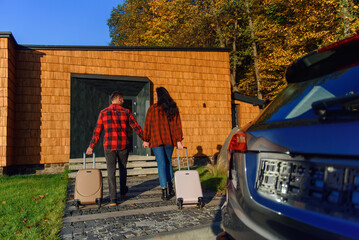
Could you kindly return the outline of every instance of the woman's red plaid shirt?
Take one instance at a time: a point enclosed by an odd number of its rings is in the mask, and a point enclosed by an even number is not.
[[[181,122],[179,114],[170,121],[169,122],[165,113],[159,105],[154,104],[150,106],[147,112],[144,131],[144,137],[145,141],[150,143],[150,148],[156,147],[162,145],[171,145],[176,146],[178,141],[179,142],[183,140],[183,136]]]

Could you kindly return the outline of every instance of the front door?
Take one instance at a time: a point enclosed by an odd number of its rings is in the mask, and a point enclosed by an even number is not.
[[[129,153],[135,155],[137,154],[137,152],[136,150],[138,149],[135,143],[137,142],[135,141],[134,140],[135,135],[134,137],[133,129],[128,125],[126,130],[129,141]],[[130,110],[131,113],[135,115],[137,113],[133,110],[135,110],[134,99],[132,98],[125,98],[124,101],[123,107]]]
[[[113,77],[85,75],[79,75],[73,74],[71,80],[71,117],[70,158],[82,158],[82,152],[86,150],[92,137],[94,126],[95,128],[100,111],[108,106],[111,102],[108,96],[114,91],[120,91],[124,96],[124,107],[130,110],[137,121],[142,128],[144,127],[146,113],[150,103],[150,80],[137,77],[125,77],[117,76]],[[142,146],[142,141],[132,129],[128,127],[127,132],[130,144],[130,154],[135,155],[151,155],[151,150]],[[100,157],[104,156],[103,143],[103,132],[100,138],[94,149],[96,156]]]

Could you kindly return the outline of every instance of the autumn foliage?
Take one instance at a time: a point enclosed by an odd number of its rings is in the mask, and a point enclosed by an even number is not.
[[[200,1],[186,0],[128,0],[114,8],[108,21],[112,40],[111,44],[119,46],[153,46],[176,47],[221,47],[230,48],[232,90],[245,94],[269,100],[273,99],[286,85],[284,74],[287,65],[295,59],[320,47],[355,34],[359,29],[359,9],[357,0],[245,0],[241,1],[233,0],[204,0]]]

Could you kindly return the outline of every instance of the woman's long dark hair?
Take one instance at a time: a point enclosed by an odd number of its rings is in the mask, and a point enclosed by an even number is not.
[[[169,94],[167,90],[163,87],[158,87],[157,89],[156,87],[157,98],[157,102],[158,106],[160,106],[165,113],[168,119],[171,120],[176,116],[179,115],[179,111],[176,103]]]

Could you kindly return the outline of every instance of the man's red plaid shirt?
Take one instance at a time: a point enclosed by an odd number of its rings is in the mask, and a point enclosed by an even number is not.
[[[102,131],[105,130],[104,139],[104,148],[107,150],[124,150],[129,144],[129,142],[127,134],[126,129],[128,125],[134,130],[139,137],[143,140],[143,131],[137,122],[132,114],[128,109],[122,107],[118,104],[111,104],[110,106],[102,110],[99,115],[96,126],[94,130],[92,139],[89,146],[93,149],[100,137]]]
[[[156,147],[162,145],[171,145],[176,146],[178,142],[183,140],[183,136],[181,122],[179,114],[170,121],[169,122],[165,113],[159,105],[154,104],[150,106],[147,112],[144,131],[144,137],[145,141],[150,143],[150,148]]]

